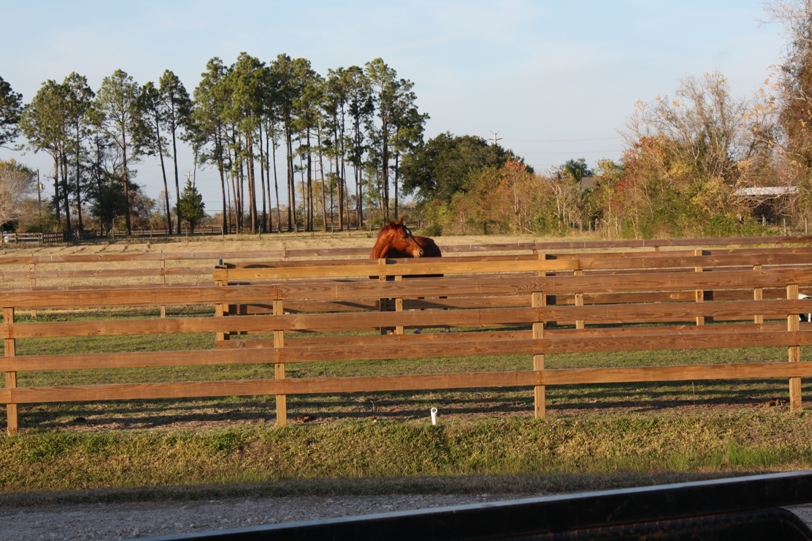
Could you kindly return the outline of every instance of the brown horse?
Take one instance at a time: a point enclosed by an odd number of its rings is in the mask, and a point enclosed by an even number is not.
[[[372,250],[370,259],[397,258],[442,257],[441,251],[433,239],[427,237],[413,236],[409,228],[404,226],[402,214],[398,222],[392,221],[383,227],[379,233],[376,243]],[[422,328],[418,328],[413,331],[417,334],[422,333]],[[435,277],[443,275],[418,275],[428,277]],[[444,331],[449,332],[447,327]]]
[[[414,236],[409,229],[403,222],[402,214],[397,222],[391,221],[380,230],[375,244],[370,255],[371,259],[398,258],[441,257],[441,250],[431,238]]]

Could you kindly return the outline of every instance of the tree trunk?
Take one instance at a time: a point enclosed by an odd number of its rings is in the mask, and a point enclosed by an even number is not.
[[[337,183],[338,230],[344,231],[344,194],[343,187],[345,183],[339,160],[343,161],[344,152],[343,135],[339,135],[338,123],[338,119],[334,117],[334,129],[333,133],[335,142],[335,167]],[[343,109],[342,116],[343,118]]]
[[[61,171],[63,190],[66,219],[66,229],[69,240],[71,238],[72,230],[69,204],[68,173],[67,157],[65,153],[61,153]]]
[[[342,195],[344,203],[346,207],[344,216],[346,217],[345,227],[349,230],[350,226],[350,213],[349,200],[350,202],[346,173],[345,160],[342,154],[341,161],[341,177],[343,180],[343,186]]]
[[[255,166],[253,156],[253,141],[249,133],[247,137],[248,160],[247,167],[250,211],[251,227],[251,233],[256,234],[258,230],[258,216],[256,198]]]
[[[80,137],[80,127],[77,123],[76,130],[76,180],[77,200],[77,204],[78,226],[80,233],[83,229],[82,210],[81,185],[81,160]]]
[[[292,136],[289,130],[286,130],[286,148],[288,184],[288,199],[289,203],[288,214],[288,231],[298,232],[298,227],[296,211],[295,182],[293,168],[292,143]]]
[[[127,157],[126,130],[122,129],[122,145],[123,167],[123,177],[126,206],[125,223],[128,237],[132,234],[131,206],[129,188]]]
[[[56,150],[53,155],[54,159],[54,200],[56,212],[57,225],[61,228],[61,204],[59,188],[59,181],[60,177],[59,166],[59,154]]]
[[[215,146],[217,150],[217,163],[221,186],[221,191],[223,200],[222,207],[223,216],[222,225],[224,233],[230,233],[230,230],[228,218],[228,210],[226,194],[226,184],[224,172],[224,167],[222,151],[222,141],[219,122],[215,134]]]
[[[382,216],[383,222],[387,222],[389,218],[389,176],[388,165],[389,159],[388,136],[388,125],[386,116],[382,114],[382,133],[381,176],[382,198]]]
[[[354,167],[354,171],[356,183],[357,210],[358,216],[358,230],[363,229],[364,225],[363,218],[363,198],[361,162],[362,155],[361,146],[360,126],[356,126],[356,131],[355,135],[356,143],[356,163]]]
[[[307,172],[307,188],[308,210],[308,231],[314,231],[314,204],[312,164],[312,159],[311,136],[310,127],[306,131],[306,132]]]
[[[399,158],[399,154],[397,151],[395,154],[395,165],[394,188],[394,217],[398,217],[399,214],[398,210],[398,186]]]
[[[176,192],[176,203],[180,201],[179,180],[179,174],[177,158],[176,135],[176,128],[174,122],[174,111],[172,112],[173,118],[171,128],[172,134],[173,154],[174,173]],[[178,216],[178,233],[180,233],[180,216]],[[170,226],[170,235],[171,233],[171,224]]]
[[[237,172],[233,161],[230,170],[229,175],[231,183],[232,205],[234,215],[233,222],[235,226],[235,232],[238,233],[241,231],[241,227],[240,212],[241,212],[239,198],[237,191]]]
[[[328,229],[327,224],[326,193],[325,178],[323,168],[323,158],[321,142],[320,131],[317,134],[317,138],[319,162],[321,180],[322,190],[322,208],[323,230],[325,233]]]
[[[160,129],[156,121],[156,136],[158,143],[159,156],[160,160],[164,189],[165,199],[166,217],[168,233],[169,235],[173,235],[173,230],[171,212],[171,208],[169,200],[167,176],[166,177],[164,157],[162,150],[162,147],[160,143]]]
[[[267,153],[264,148],[262,126],[260,122],[259,131],[259,138],[258,140],[260,152],[260,172],[261,176],[260,181],[261,186],[262,204],[261,225],[260,229],[263,233],[268,231],[267,223],[268,209],[271,203],[266,199],[270,196],[270,192],[266,192],[266,157]]]
[[[304,231],[310,231],[309,210],[309,201],[307,189],[305,184],[307,171],[304,165],[304,158],[301,152],[299,153],[300,163],[300,173],[301,171],[300,185],[302,192],[302,198],[304,216],[303,217],[303,227]],[[300,143],[300,148],[301,146],[301,140]]]
[[[278,185],[278,178],[276,162],[276,153],[275,155],[276,145],[272,140],[272,146],[271,144],[273,167],[274,187],[276,199],[277,225],[277,231],[281,232],[282,228],[281,215],[280,203]]]

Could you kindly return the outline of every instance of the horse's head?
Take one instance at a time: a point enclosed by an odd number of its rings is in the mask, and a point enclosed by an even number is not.
[[[376,259],[388,257],[419,257],[423,256],[423,250],[409,229],[403,222],[402,214],[397,222],[393,221],[383,227],[378,235],[377,241],[370,256],[371,258]]]

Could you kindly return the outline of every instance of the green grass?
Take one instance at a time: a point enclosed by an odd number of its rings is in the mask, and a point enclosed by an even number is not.
[[[499,476],[654,474],[660,472],[705,474],[723,472],[727,474],[809,467],[812,462],[812,416],[769,410],[679,414],[584,415],[579,417],[540,420],[522,419],[483,419],[472,421],[448,421],[433,427],[427,420],[403,422],[346,421],[328,424],[296,425],[282,428],[260,425],[194,430],[120,431],[100,432],[36,431],[21,435],[0,437],[0,482],[3,492],[148,487],[212,484],[276,483],[297,480],[319,480]]]

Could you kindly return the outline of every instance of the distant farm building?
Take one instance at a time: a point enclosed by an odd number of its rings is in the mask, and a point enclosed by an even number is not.
[[[799,192],[798,187],[794,186],[766,186],[764,187],[757,187],[741,188],[733,192],[735,196],[742,198],[746,200],[754,218],[760,220],[764,223],[779,223],[785,216],[783,209],[787,208],[792,198],[796,196]]]

